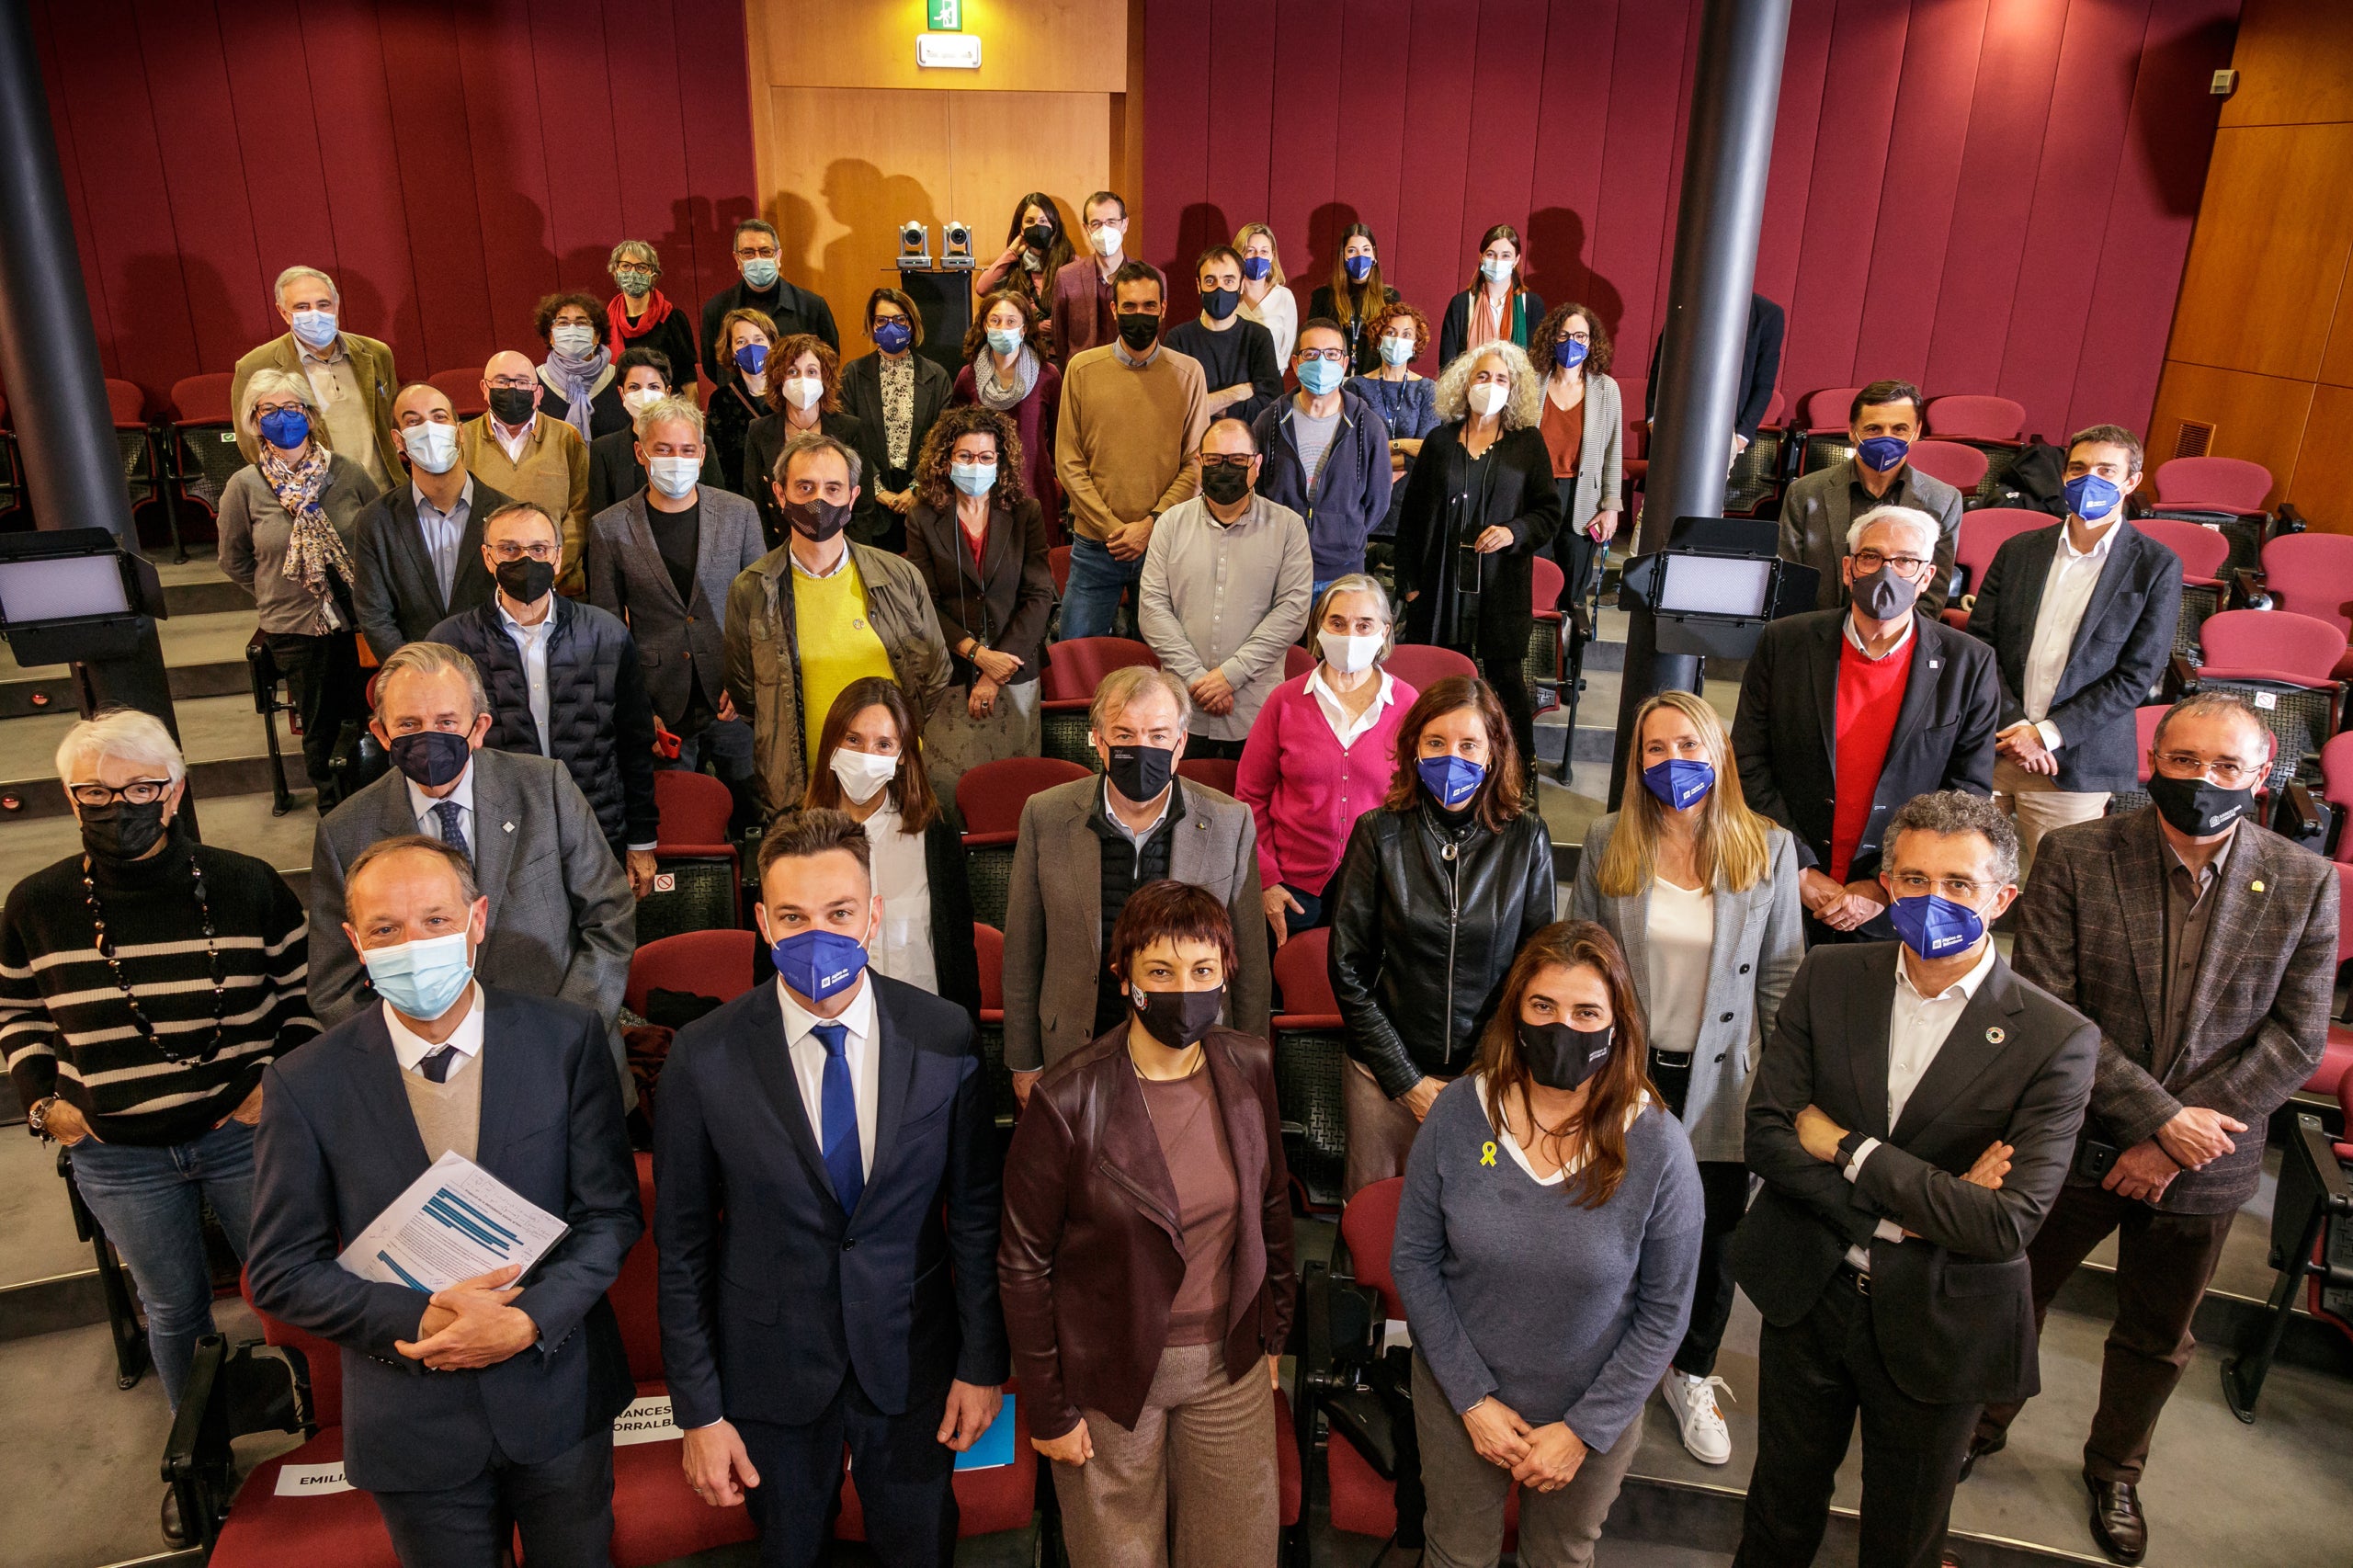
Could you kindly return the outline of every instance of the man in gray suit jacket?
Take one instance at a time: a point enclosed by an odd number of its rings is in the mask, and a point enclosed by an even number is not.
[[[1938,520],[1939,535],[1932,576],[1919,596],[1919,607],[1930,619],[1941,614],[1954,566],[1963,498],[1957,488],[1911,468],[1906,457],[1911,444],[1921,436],[1924,395],[1912,382],[1877,381],[1859,392],[1850,408],[1850,437],[1858,449],[1855,456],[1792,481],[1781,502],[1779,554],[1782,559],[1813,565],[1821,575],[1817,608],[1840,608],[1848,599],[1839,571],[1852,518],[1881,506],[1900,506],[1923,510]]]
[[[1113,672],[1098,686],[1090,712],[1091,736],[1106,772],[1041,791],[1026,803],[1021,819],[1007,906],[1004,953],[1005,1058],[1022,1102],[1043,1070],[1089,1043],[1125,1016],[1125,1006],[1103,959],[1109,933],[1129,894],[1144,882],[1165,879],[1195,883],[1216,894],[1228,907],[1239,959],[1228,995],[1227,1020],[1234,1029],[1264,1039],[1268,1029],[1271,980],[1253,816],[1247,807],[1218,791],[1176,779],[1173,769],[1183,752],[1191,706],[1183,682],[1157,667],[1131,666]]]
[[[390,836],[423,833],[465,849],[493,914],[475,964],[480,979],[503,990],[560,998],[591,1009],[609,1028],[621,1001],[635,940],[634,901],[593,810],[562,762],[529,755],[483,748],[491,718],[480,676],[466,655],[445,645],[419,641],[385,661],[378,679],[374,732],[396,764],[381,779],[347,798],[317,829],[311,871],[309,998],[322,1024],[337,1023],[374,999],[357,955],[343,936],[346,869],[368,846]]]

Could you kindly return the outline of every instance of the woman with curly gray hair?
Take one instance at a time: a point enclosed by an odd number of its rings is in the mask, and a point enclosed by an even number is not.
[[[1531,558],[1550,541],[1561,524],[1561,499],[1540,429],[1541,381],[1522,348],[1505,341],[1475,345],[1444,369],[1434,397],[1439,425],[1426,437],[1401,506],[1396,548],[1396,585],[1404,601],[1404,641],[1449,647],[1472,656],[1504,707],[1521,756],[1533,769],[1532,698],[1523,666],[1533,619]]]

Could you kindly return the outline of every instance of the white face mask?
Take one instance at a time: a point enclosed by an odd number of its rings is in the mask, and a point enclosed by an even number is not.
[[[1489,382],[1473,386],[1468,392],[1468,403],[1472,412],[1482,416],[1491,416],[1500,413],[1507,401],[1508,388],[1501,383]]]
[[[780,384],[783,395],[793,406],[805,410],[814,406],[823,396],[824,384],[821,379],[795,377],[783,380]]]
[[[1119,229],[1109,224],[1105,224],[1088,231],[1089,243],[1098,255],[1108,257],[1120,254],[1123,237]]]
[[[598,338],[595,328],[585,324],[568,324],[554,327],[551,334],[551,344],[555,352],[573,358],[580,358],[593,352]]]
[[[624,391],[620,396],[625,408],[632,417],[636,416],[665,395],[659,388],[639,387]]]
[[[830,765],[846,795],[856,804],[865,805],[899,772],[899,756],[864,753],[838,745],[832,755]]]
[[[1319,634],[1319,644],[1324,661],[1340,674],[1354,675],[1369,669],[1376,660],[1385,638],[1381,635],[1345,635],[1325,631]]]
[[[649,480],[653,487],[670,499],[681,499],[692,492],[698,483],[701,464],[699,458],[664,456],[652,459],[648,466]]]
[[[458,456],[458,427],[453,425],[428,422],[402,429],[401,436],[404,448],[415,466],[433,474],[446,473],[455,465]]]

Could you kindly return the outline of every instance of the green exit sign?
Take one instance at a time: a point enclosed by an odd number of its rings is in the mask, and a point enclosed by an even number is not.
[[[937,31],[961,31],[961,0],[926,0],[926,28]]]

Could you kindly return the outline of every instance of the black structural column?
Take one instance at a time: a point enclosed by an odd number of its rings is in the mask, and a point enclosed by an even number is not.
[[[1659,381],[1637,554],[1663,550],[1677,517],[1722,515],[1742,363],[1791,0],[1706,0],[1702,18]],[[1702,686],[1699,658],[1657,652],[1652,616],[1641,610],[1631,615],[1608,798],[1613,810],[1620,803],[1633,711],[1654,691],[1673,687],[1697,691]]]
[[[0,3],[0,379],[8,389],[32,515],[41,528],[106,527],[127,552],[140,553],[65,195],[45,90],[27,6]],[[106,706],[128,706],[154,713],[177,740],[178,732],[164,659],[153,619],[144,618],[140,650],[132,658],[90,662],[74,666],[85,715]],[[192,832],[195,826],[193,801],[184,801],[179,820]]]

